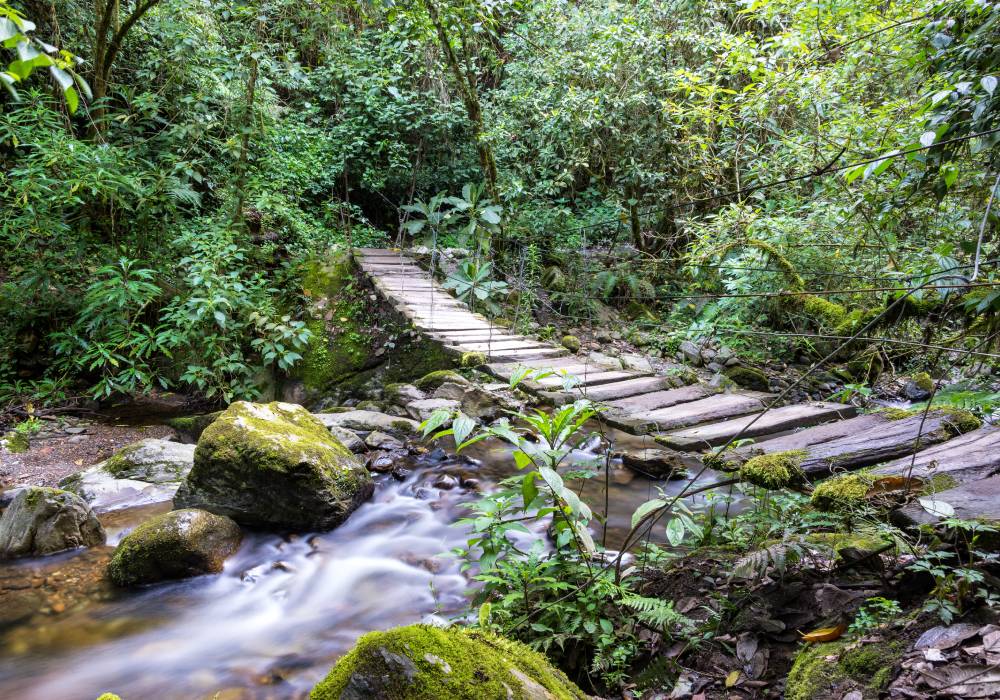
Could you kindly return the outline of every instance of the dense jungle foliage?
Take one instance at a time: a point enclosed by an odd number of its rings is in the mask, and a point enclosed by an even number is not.
[[[0,221],[0,383],[5,398],[115,397],[163,387],[224,399],[254,396],[262,368],[289,369],[297,363],[311,332],[300,322],[302,263],[337,244],[382,246],[403,240],[470,247],[493,258],[463,275],[509,283],[490,287],[494,312],[523,323],[537,313],[558,325],[586,323],[613,306],[648,326],[666,351],[689,334],[717,334],[746,349],[767,345],[822,355],[824,338],[850,336],[896,299],[907,297],[875,325],[904,324],[896,333],[924,341],[954,339],[964,325],[991,334],[989,314],[1000,299],[992,289],[998,207],[989,207],[998,161],[997,4],[983,1],[803,2],[784,0],[633,2],[405,2],[130,0],[4,1],[0,8],[8,93],[0,104],[3,212]],[[839,293],[785,303],[766,294],[805,289]],[[802,334],[797,337],[762,338],[761,328]]]

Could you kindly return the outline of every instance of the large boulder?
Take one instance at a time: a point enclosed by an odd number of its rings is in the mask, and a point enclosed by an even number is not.
[[[104,462],[64,478],[58,485],[82,497],[98,512],[106,512],[119,509],[169,501],[193,466],[195,446],[158,439],[146,439],[124,447]]]
[[[124,587],[222,571],[224,561],[238,549],[242,535],[238,526],[232,519],[196,509],[183,509],[159,515],[141,524],[120,542],[108,566],[109,577],[115,584]]]
[[[86,502],[75,494],[58,489],[41,487],[29,487],[20,491],[0,518],[0,559],[43,555],[80,547],[102,545],[105,541],[105,533],[98,519]]]
[[[488,698],[531,700],[559,700],[582,699],[588,697],[561,672],[551,666],[544,656],[519,643],[483,632],[423,625],[412,625],[364,635],[350,652],[339,660],[327,677],[312,690],[311,700],[367,700],[374,698],[389,700],[438,700],[442,698],[465,700]]]
[[[363,464],[314,417],[300,406],[277,402],[266,404],[235,402],[203,432],[196,448],[194,466],[174,499],[176,507],[194,507],[230,517],[247,526],[285,528],[294,530],[329,529],[339,524],[373,493],[373,480]]]
[[[121,449],[102,464],[104,471],[119,479],[130,479],[159,484],[182,481],[193,467],[195,446],[159,439],[144,439]]]

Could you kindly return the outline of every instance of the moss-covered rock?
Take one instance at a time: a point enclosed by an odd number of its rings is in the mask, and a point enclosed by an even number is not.
[[[41,487],[27,487],[19,492],[0,517],[0,559],[30,556],[39,556],[84,546],[89,547],[101,545],[105,540],[105,531],[88,504],[77,495],[60,489]]]
[[[355,270],[349,252],[340,252],[310,263],[303,277],[303,292],[311,301],[309,308],[311,318],[305,322],[311,336],[301,362],[296,371],[310,393],[324,392],[367,367],[373,352],[371,326],[365,318],[365,306],[356,296],[352,284],[355,280]]]
[[[173,500],[178,507],[195,507],[231,517],[239,523],[251,526],[286,528],[296,530],[331,528],[343,522],[373,491],[373,481],[364,466],[346,447],[333,437],[324,425],[300,406],[276,402],[268,404],[235,402],[205,431],[196,447],[194,466]]]
[[[196,442],[205,428],[221,415],[221,410],[205,414],[172,418],[167,420],[166,424],[173,428],[185,438]]]
[[[108,576],[116,585],[125,587],[222,571],[224,560],[237,550],[242,537],[240,529],[232,519],[196,509],[183,509],[159,515],[140,525],[121,541],[108,565]]]
[[[870,489],[877,477],[866,470],[852,473],[839,475],[823,481],[816,486],[811,497],[811,502],[814,507],[823,511],[850,510],[863,504]]]
[[[461,355],[460,366],[464,368],[474,368],[486,364],[487,360],[485,353],[481,352],[466,352]]]
[[[121,449],[104,462],[102,466],[104,471],[118,479],[132,479],[152,483],[166,483],[179,481],[185,477],[192,467],[195,449],[193,445],[149,438],[129,445]]]
[[[588,697],[540,654],[519,643],[483,632],[418,625],[365,634],[347,655],[340,659],[325,679],[313,689],[310,700],[338,700],[344,698],[378,698],[386,700],[440,700],[444,698],[459,700],[558,700],[582,699]]]
[[[853,690],[860,691],[866,700],[874,700],[892,679],[894,667],[905,651],[906,645],[896,640],[885,643],[858,645],[847,640],[839,640],[834,642],[804,646],[797,656],[786,681],[785,700],[813,700],[817,698],[838,698]]]
[[[446,382],[462,384],[470,384],[469,380],[453,370],[447,369],[430,372],[419,378],[414,383],[417,388],[424,391],[432,391],[436,389]]]
[[[560,341],[562,346],[571,352],[575,353],[579,352],[581,345],[579,338],[574,335],[564,335]]]
[[[742,366],[733,366],[724,370],[724,374],[732,381],[741,386],[752,390],[766,392],[769,388],[769,384],[767,376],[759,370],[753,368]]]
[[[803,450],[792,450],[788,451],[759,455],[750,459],[739,468],[739,475],[740,479],[757,486],[773,490],[801,485],[805,483],[806,477],[800,466],[807,453]]]

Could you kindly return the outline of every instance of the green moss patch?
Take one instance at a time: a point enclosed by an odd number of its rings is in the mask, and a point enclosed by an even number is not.
[[[793,450],[761,455],[752,458],[742,465],[739,470],[739,475],[742,480],[760,487],[774,490],[802,484],[806,481],[804,473],[801,468],[801,464],[807,453],[803,450]]]
[[[819,483],[814,490],[810,501],[814,507],[824,511],[847,510],[862,505],[876,477],[869,472],[861,471],[852,473],[836,476]]]
[[[946,430],[953,436],[964,434],[979,429],[982,425],[982,421],[968,410],[950,406],[934,406],[927,412],[928,417],[935,416],[943,417],[943,423]],[[875,411],[889,420],[899,420],[922,415],[925,409],[921,408],[906,409],[889,407],[879,409]]]
[[[724,374],[735,383],[741,386],[752,390],[766,392],[769,388],[768,378],[762,371],[747,367],[735,366],[725,370]]]
[[[866,699],[878,697],[879,692],[885,688],[893,677],[894,667],[905,651],[905,644],[896,640],[885,643],[857,645],[849,640],[839,640],[834,642],[805,646],[798,654],[787,679],[785,693],[786,700],[812,700],[825,697],[840,697],[851,690],[860,690]]]
[[[433,371],[426,374],[415,381],[414,384],[418,389],[425,391],[432,391],[440,387],[442,383],[451,382],[462,384],[468,384],[469,382],[464,376],[452,370],[446,369]]]
[[[465,700],[550,698],[562,700],[583,699],[587,697],[540,654],[519,643],[480,631],[414,625],[364,635],[350,652],[339,660],[327,677],[312,690],[311,700],[331,700],[363,694],[388,700],[439,700],[446,698]]]

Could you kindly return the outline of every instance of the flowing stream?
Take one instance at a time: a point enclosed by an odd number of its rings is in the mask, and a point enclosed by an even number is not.
[[[214,698],[225,700],[303,697],[362,633],[421,621],[430,616],[452,618],[467,613],[470,584],[448,551],[464,544],[467,532],[455,523],[478,493],[466,488],[441,489],[432,485],[443,472],[477,480],[484,491],[512,472],[509,448],[483,442],[470,451],[472,459],[441,458],[440,450],[416,461],[405,481],[378,476],[375,496],[332,532],[291,536],[248,532],[237,554],[228,560],[223,573],[129,591],[114,590],[103,578],[103,570],[118,540],[133,526],[170,505],[145,506],[103,515],[110,546],[0,566],[0,591],[46,600],[38,611],[0,630],[0,697],[27,700],[92,700],[105,691],[115,692],[126,700]],[[635,507],[656,494],[656,485],[676,493],[686,482],[652,482],[638,476],[627,483],[610,483],[608,546],[620,541]],[[584,495],[597,512],[604,512],[604,479],[590,481]],[[599,455],[583,452],[574,455],[579,461],[594,460]]]

